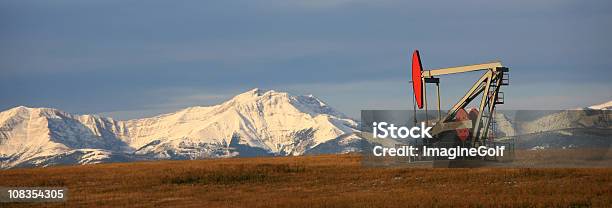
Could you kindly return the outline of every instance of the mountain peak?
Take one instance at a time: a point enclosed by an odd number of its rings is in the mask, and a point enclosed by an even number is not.
[[[315,116],[319,114],[327,114],[339,117],[340,118],[345,118],[345,115],[333,109],[325,103],[313,95],[312,94],[304,95],[293,95],[287,92],[271,90],[264,90],[257,88],[255,88],[240,94],[231,99],[226,103],[230,105],[237,104],[247,104],[261,102],[266,102],[275,103],[273,105],[288,104],[294,107],[298,110]]]
[[[237,95],[234,97],[255,97],[260,96],[265,93],[265,91],[259,88],[254,88],[252,89]]]
[[[32,108],[25,106],[21,106],[23,105],[15,107],[14,107],[7,110],[8,111],[28,111],[32,109]]]
[[[250,90],[244,93],[247,93],[261,95],[261,93],[262,93],[265,91],[259,88],[254,88]]]
[[[18,115],[29,114],[33,113],[34,114],[47,115],[58,114],[62,114],[63,112],[56,109],[50,108],[36,108],[24,106],[17,106],[6,111],[0,112],[1,113],[8,113],[11,115]]]
[[[250,101],[266,95],[279,94],[277,93],[286,94],[288,93],[273,91],[275,90],[263,90],[259,88],[253,88],[253,89],[237,95],[230,100],[237,101]]]

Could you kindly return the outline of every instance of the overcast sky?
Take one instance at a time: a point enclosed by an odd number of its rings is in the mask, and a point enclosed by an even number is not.
[[[33,107],[51,107],[74,113],[96,113],[122,119],[149,116],[190,106],[217,104],[239,93],[256,87],[300,94],[313,94],[348,115],[358,117],[360,109],[412,109],[409,82],[410,55],[412,50],[419,48],[425,69],[477,63],[498,59],[510,68],[511,85],[505,91],[506,103],[501,109],[560,109],[586,106],[612,100],[612,1],[532,1],[421,1],[316,0],[304,1],[271,0],[217,1],[167,1],[39,1],[0,0],[0,110],[22,105]],[[475,81],[477,74],[442,77],[442,93],[444,105],[449,106]]]

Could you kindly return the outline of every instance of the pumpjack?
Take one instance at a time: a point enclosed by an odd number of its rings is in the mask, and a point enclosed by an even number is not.
[[[426,114],[425,122],[431,122],[433,125],[431,132],[433,137],[441,141],[444,137],[445,142],[453,142],[453,144],[461,144],[468,147],[478,147],[493,142],[493,135],[492,130],[495,124],[494,115],[497,105],[504,104],[504,95],[501,90],[503,86],[509,85],[509,68],[503,66],[501,61],[494,61],[485,63],[445,68],[426,70],[423,67],[420,56],[419,51],[415,50],[412,56],[412,84],[414,95],[415,105],[420,109],[424,109]],[[440,77],[467,72],[483,72],[483,75],[478,79],[461,99],[449,109],[445,116],[442,116],[440,96]],[[435,84],[437,89],[437,119],[429,119],[428,115],[427,84]],[[477,102],[477,108],[473,108],[468,112],[465,108],[473,102]]]

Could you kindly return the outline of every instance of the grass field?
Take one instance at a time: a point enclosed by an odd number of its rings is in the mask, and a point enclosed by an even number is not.
[[[0,186],[64,186],[69,188],[69,197],[67,203],[3,203],[0,207],[19,207],[36,205],[50,207],[98,206],[103,207],[133,206],[138,207],[170,206],[189,207],[415,207],[449,206],[470,207],[510,206],[518,207],[612,207],[612,169],[512,169],[490,168],[462,169],[398,168],[362,168],[359,155],[324,155],[320,156],[226,159],[189,161],[165,161],[107,164],[45,168],[0,170]]]

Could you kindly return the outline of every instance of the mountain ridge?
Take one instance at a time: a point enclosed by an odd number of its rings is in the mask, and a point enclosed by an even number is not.
[[[241,150],[246,155],[301,155],[320,144],[340,138],[337,152],[345,152],[344,146],[352,150],[348,141],[358,139],[353,133],[357,127],[357,122],[347,117],[312,95],[295,96],[288,93],[255,88],[240,94],[218,105],[189,107],[174,112],[146,118],[134,119],[122,121],[96,115],[75,115],[51,108],[33,108],[19,106],[0,113],[0,168],[9,168],[25,163],[31,166],[45,166],[73,157],[70,161],[88,161],[82,164],[102,162],[117,155],[130,155],[136,158],[155,159],[191,159],[240,156]]]
[[[91,164],[107,162],[120,162],[138,160],[218,158],[223,157],[280,156],[333,153],[344,153],[358,151],[367,141],[360,138],[354,133],[358,131],[358,122],[341,113],[313,95],[295,95],[285,92],[256,88],[239,94],[220,104],[208,106],[193,106],[173,112],[145,118],[122,120],[96,115],[77,115],[51,108],[34,108],[19,106],[0,112],[0,169],[16,167],[42,167],[66,164]],[[557,145],[567,146],[585,143],[583,141],[565,137],[571,133],[565,128],[576,127],[610,127],[607,120],[601,120],[599,114],[591,111],[611,109],[612,101],[578,110],[555,112],[533,118],[527,111],[512,118],[500,113],[497,117],[499,130],[506,137],[521,136],[528,146]],[[589,135],[597,140],[595,144],[608,146],[607,142]],[[537,135],[548,135],[560,139],[541,138]],[[580,136],[586,133],[577,132]],[[524,117],[528,120],[519,119]]]

